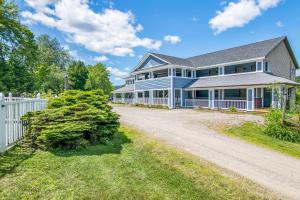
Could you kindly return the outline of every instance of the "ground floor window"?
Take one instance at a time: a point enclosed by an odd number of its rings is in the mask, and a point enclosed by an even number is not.
[[[168,90],[154,90],[153,93],[153,97],[156,98],[168,98]]]
[[[246,95],[247,89],[225,89],[224,92],[224,99],[227,100],[246,100]]]
[[[195,98],[198,99],[208,99],[208,94],[209,96],[208,91],[209,90],[196,90],[195,94]]]

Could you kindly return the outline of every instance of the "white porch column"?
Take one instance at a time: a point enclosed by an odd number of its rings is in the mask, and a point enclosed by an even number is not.
[[[125,93],[121,93],[121,102],[124,103],[125,103]]]
[[[149,90],[149,104],[151,104],[152,106],[153,102],[153,90]]]
[[[264,88],[261,88],[261,93],[262,103],[261,107],[264,108]]]
[[[281,101],[280,103],[281,97],[281,88],[279,85],[278,87],[272,88],[272,108],[280,108],[281,106]]]
[[[171,69],[171,75],[170,79],[171,77],[171,81],[170,96],[169,94],[170,98],[170,103],[169,108],[172,108],[173,110],[174,106],[174,95],[173,80],[174,70],[177,70],[172,68]]]
[[[253,111],[254,109],[254,97],[255,99],[254,94],[254,88],[247,88],[247,111]]]

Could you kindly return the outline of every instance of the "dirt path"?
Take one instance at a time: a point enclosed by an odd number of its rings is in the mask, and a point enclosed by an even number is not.
[[[218,133],[210,127],[220,123],[235,124],[245,121],[256,121],[261,122],[263,119],[259,116],[247,114],[229,114],[214,112],[200,112],[192,110],[170,110],[150,109],[120,106],[114,106],[114,110],[121,115],[121,122],[135,127],[152,136],[160,139],[185,150],[222,167],[237,173],[250,179],[272,190],[276,193],[285,198],[292,199],[300,199],[300,160],[295,159],[281,154],[251,145],[237,139],[234,139]]]

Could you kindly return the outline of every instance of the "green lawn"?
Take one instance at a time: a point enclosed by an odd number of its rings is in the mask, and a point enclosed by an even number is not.
[[[259,146],[268,148],[284,154],[292,156],[298,158],[300,158],[300,144],[298,143],[294,143],[282,141],[271,137],[264,134],[263,131],[262,126],[256,124],[256,123],[251,122],[247,122],[239,126],[224,129],[223,132],[228,135],[239,138],[248,142],[251,143],[255,144]]]
[[[273,198],[275,197],[264,189],[245,179],[220,169],[193,156],[175,149],[155,140],[150,139],[134,130],[129,128],[122,127],[120,133],[107,145],[92,146],[85,149],[73,151],[55,151],[51,152],[37,151],[33,153],[29,148],[18,146],[0,158],[0,199],[260,199]]]

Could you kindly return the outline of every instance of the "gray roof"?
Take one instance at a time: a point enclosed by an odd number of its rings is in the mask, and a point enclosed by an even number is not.
[[[200,67],[219,64],[237,61],[267,56],[269,53],[271,51],[282,41],[287,37],[278,37],[280,38],[276,38],[258,42],[241,46],[227,49],[210,53],[205,54],[188,58],[186,59],[193,63],[194,67]]]
[[[126,85],[123,87],[117,89],[112,92],[114,93],[122,93],[133,92],[134,90],[134,85],[132,84],[130,85]]]
[[[160,58],[166,61],[171,64],[177,65],[188,66],[193,66],[192,62],[189,61],[189,60],[182,58],[180,58],[172,56],[164,55],[165,54],[150,53],[151,54]]]
[[[172,64],[188,66],[195,67],[201,67],[214,65],[238,61],[252,59],[267,56],[280,42],[284,41],[286,45],[297,68],[298,68],[298,64],[294,55],[292,51],[289,43],[286,36],[280,37],[262,41],[249,44],[218,51],[204,54],[192,57],[186,58],[181,58],[160,54],[154,53],[150,53]]]
[[[206,77],[200,78],[189,85],[185,88],[204,88],[223,87],[241,86],[258,85],[262,85],[281,84],[300,85],[299,83],[280,77],[269,74],[262,72],[256,72],[258,73],[238,74],[227,76],[220,76]]]

